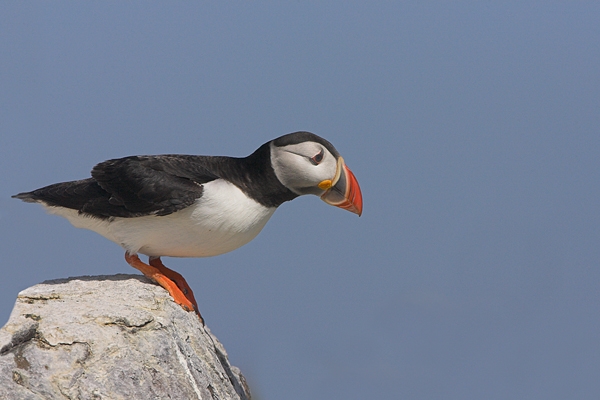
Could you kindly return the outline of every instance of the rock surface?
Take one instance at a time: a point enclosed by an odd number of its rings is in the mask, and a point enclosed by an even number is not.
[[[0,399],[20,400],[35,399],[225,399],[250,399],[250,394],[244,378],[236,367],[230,365],[222,345],[199,320],[194,313],[187,312],[173,302],[168,293],[142,276],[134,275],[79,277],[45,282],[26,289],[19,294],[8,323],[0,331]]]

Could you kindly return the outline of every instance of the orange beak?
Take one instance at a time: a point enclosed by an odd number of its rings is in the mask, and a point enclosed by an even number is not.
[[[360,216],[363,208],[362,195],[357,179],[351,171],[345,164],[343,158],[339,156],[336,175],[332,181],[323,181],[319,186],[327,189],[320,198],[326,203],[352,212]]]

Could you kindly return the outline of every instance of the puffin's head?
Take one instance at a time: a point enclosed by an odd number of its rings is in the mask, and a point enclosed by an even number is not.
[[[329,204],[348,210],[361,216],[362,210],[362,194],[358,183],[354,175],[345,164],[343,159],[331,143],[324,139],[310,132],[295,132],[277,138],[270,143],[271,160],[273,168],[277,177],[281,183],[297,195],[312,194],[320,196],[322,200]]]

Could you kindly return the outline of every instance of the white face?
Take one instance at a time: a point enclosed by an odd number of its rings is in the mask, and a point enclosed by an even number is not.
[[[301,143],[278,147],[271,143],[271,160],[273,168],[277,177],[281,183],[293,192],[300,195],[307,194],[321,195],[325,191],[317,186],[324,180],[333,180],[336,174],[337,166],[337,160],[324,146],[315,142],[307,141]]]

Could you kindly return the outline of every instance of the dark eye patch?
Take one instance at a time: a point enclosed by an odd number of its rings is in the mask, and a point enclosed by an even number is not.
[[[322,149],[318,154],[310,158],[311,163],[314,165],[318,165],[322,160],[324,155],[324,151]]]

